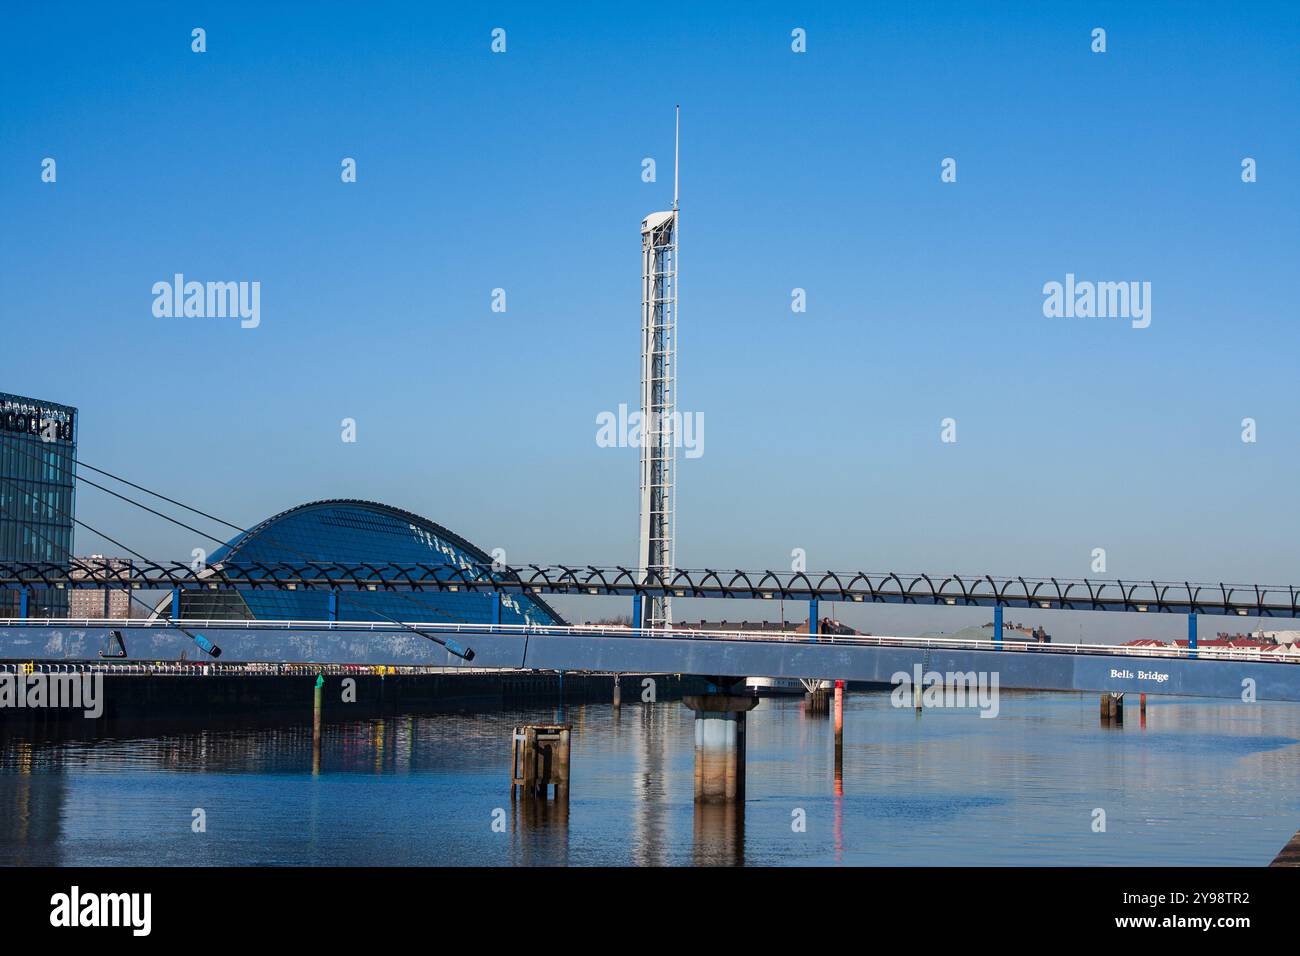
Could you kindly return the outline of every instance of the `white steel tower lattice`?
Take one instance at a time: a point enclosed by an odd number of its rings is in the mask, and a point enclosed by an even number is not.
[[[671,211],[650,213],[641,223],[642,253],[642,310],[640,508],[639,571],[642,582],[667,581],[674,566],[675,468],[678,417],[676,408],[678,197],[679,110],[676,124],[674,170],[674,197]],[[671,627],[671,599],[666,596],[648,599],[641,626],[653,628]]]

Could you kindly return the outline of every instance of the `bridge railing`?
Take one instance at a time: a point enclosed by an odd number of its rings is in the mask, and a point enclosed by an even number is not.
[[[406,591],[594,595],[852,602],[1169,613],[1216,614],[1300,619],[1300,585],[1279,585],[1053,578],[980,574],[968,575],[912,572],[743,570],[739,569],[677,569],[643,572],[630,568],[587,565],[410,564],[390,562],[225,562],[194,568],[179,562],[145,562],[112,569],[75,559],[69,562],[0,562],[0,589],[113,588],[135,591],[216,590]]]
[[[517,671],[519,668],[484,668],[429,665],[385,665],[350,663],[307,663],[236,661],[209,662],[197,661],[70,661],[62,662],[19,660],[0,660],[0,675],[82,675],[98,673],[120,675],[183,676],[291,676],[314,677],[320,674],[331,676],[463,674],[491,674]]]

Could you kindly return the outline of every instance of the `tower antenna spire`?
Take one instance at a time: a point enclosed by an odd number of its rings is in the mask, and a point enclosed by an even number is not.
[[[678,182],[679,160],[680,132],[680,105],[675,106],[675,142],[674,165],[674,191],[673,210],[675,213],[678,209]]]

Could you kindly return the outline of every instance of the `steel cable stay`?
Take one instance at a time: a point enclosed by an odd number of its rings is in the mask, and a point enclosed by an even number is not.
[[[46,505],[91,532],[123,549],[147,563],[152,564],[148,559],[128,547],[51,504]],[[187,636],[202,650],[214,658],[221,657],[221,648],[199,634],[190,631],[182,626],[177,625],[177,629]],[[8,478],[0,478],[13,489],[26,495],[40,506],[40,500],[35,495],[19,486]],[[152,612],[153,608],[140,599],[128,588],[124,590],[129,598]],[[33,526],[30,530],[52,547],[58,546]]]
[[[372,607],[366,609],[401,627],[444,647],[450,653],[467,661],[472,661],[475,655],[473,649],[465,646],[454,640],[442,638],[417,629]],[[188,525],[181,521],[104,487],[81,476],[76,475],[74,470],[73,478],[84,482],[107,492],[118,498],[187,530],[200,535],[215,542],[221,547],[225,547],[227,543],[221,539]],[[154,564],[141,554],[118,541],[86,525],[67,512],[49,505],[53,509],[101,537],[119,547],[148,564]],[[182,507],[209,518],[234,529],[246,535],[249,533],[247,529],[243,529],[232,523],[207,514],[195,508],[182,504],[166,496],[152,492],[134,483],[125,482],[156,496],[172,502]],[[8,446],[23,455],[42,464],[48,464],[26,451],[17,444]],[[202,639],[201,634],[197,637],[181,628],[181,630],[202,646],[206,639]],[[28,492],[15,485],[16,489],[33,498],[39,506],[40,501]],[[420,603],[407,595],[393,591],[401,596],[419,605]],[[59,474],[66,474],[66,470],[62,468],[56,469]],[[91,466],[87,466],[98,472],[109,474]],[[213,656],[219,656],[221,650],[217,648]],[[2,436],[2,440],[11,441],[7,436]],[[78,460],[73,458],[74,464],[81,464]],[[273,573],[273,584],[277,584]],[[305,558],[301,553],[295,551]],[[291,551],[295,549],[285,549]]]

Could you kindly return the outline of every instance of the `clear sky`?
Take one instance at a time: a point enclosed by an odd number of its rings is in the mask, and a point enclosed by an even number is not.
[[[1300,447],[1296,377],[1300,214],[1300,5],[1292,3],[1034,3],[666,4],[650,8],[501,4],[480,12],[459,4],[44,4],[7,10],[0,40],[0,388],[79,406],[81,457],[243,523],[322,496],[373,498],[427,515],[514,562],[635,563],[638,452],[596,446],[596,415],[638,402],[639,219],[671,202],[673,104],[682,104],[681,407],[705,418],[703,456],[679,463],[678,564],[788,568],[793,548],[805,549],[809,567],[1086,577],[1100,547],[1111,577],[1300,583],[1296,484]],[[260,326],[244,330],[234,318],[156,318],[151,287],[178,272],[195,281],[260,281]],[[1151,326],[1136,330],[1126,318],[1045,318],[1043,285],[1078,280],[1150,282]],[[158,557],[185,557],[201,540],[82,490],[79,514]],[[357,182],[340,182],[343,158],[356,159]],[[506,289],[507,312],[490,311],[492,289]],[[643,158],[657,160],[658,182],[642,182]],[[807,312],[791,312],[792,289],[806,289]],[[193,27],[206,29],[206,53],[191,52]],[[57,160],[57,182],[41,181],[43,158]],[[342,419],[356,419],[357,442],[341,441]],[[957,182],[940,182],[946,157],[957,160]],[[955,419],[957,442],[941,442],[942,419]],[[806,29],[806,53],[791,51],[793,29]],[[1257,442],[1241,441],[1245,417],[1256,419]],[[1245,157],[1256,160],[1257,182],[1241,181]],[[490,51],[496,27],[506,30],[506,53]],[[1106,29],[1106,52],[1092,52],[1095,27]],[[82,532],[78,551],[105,550]]]

